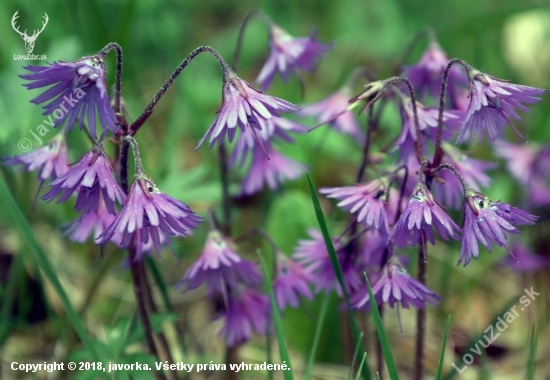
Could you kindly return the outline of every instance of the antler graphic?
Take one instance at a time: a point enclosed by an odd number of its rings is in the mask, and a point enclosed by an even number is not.
[[[28,53],[32,53],[34,46],[35,41],[38,36],[43,31],[47,24],[49,20],[47,13],[43,16],[45,20],[43,23],[41,30],[34,30],[33,34],[29,37],[26,33],[27,29],[22,33],[16,25],[16,20],[19,16],[18,15],[18,11],[16,11],[12,18],[11,24],[13,28],[17,33],[21,35],[21,36],[25,42],[25,46]]]

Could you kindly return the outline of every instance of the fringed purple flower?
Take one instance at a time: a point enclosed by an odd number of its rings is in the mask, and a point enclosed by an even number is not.
[[[466,193],[466,201],[464,204],[464,219],[462,230],[463,231],[461,252],[458,262],[458,266],[464,259],[464,266],[468,265],[472,256],[479,257],[479,252],[478,241],[486,247],[489,252],[492,252],[492,243],[504,248],[511,253],[506,246],[507,233],[517,234],[520,231],[515,228],[516,225],[530,225],[534,224],[538,217],[504,203],[492,201],[484,195],[476,191],[469,189]]]
[[[472,82],[470,95],[471,99],[464,122],[462,126],[456,144],[462,143],[469,136],[469,143],[472,144],[476,135],[478,135],[478,143],[481,143],[482,136],[485,131],[493,142],[500,134],[505,125],[510,125],[521,138],[522,136],[512,124],[510,119],[521,120],[520,116],[515,111],[516,108],[526,112],[530,110],[521,103],[532,104],[536,103],[541,100],[538,96],[545,92],[545,90],[526,86],[509,83],[480,72],[474,69],[471,69]]]
[[[336,205],[357,216],[357,221],[364,224],[381,230],[385,233],[389,233],[389,229],[386,209],[385,196],[388,186],[388,177],[384,177],[362,184],[357,184],[353,186],[332,188],[322,188],[318,191],[330,198],[335,198],[341,201]]]
[[[92,235],[94,240],[98,238],[115,220],[116,216],[108,211],[102,198],[101,200],[100,198],[97,210],[82,214],[74,221],[63,226],[64,231],[64,235],[68,237],[71,241],[78,243],[84,243]],[[111,237],[111,241],[120,246],[121,238],[121,234],[116,233]]]
[[[298,68],[308,72],[312,72],[317,64],[324,54],[332,48],[332,43],[327,44],[323,44],[315,40],[316,34],[316,29],[314,29],[311,36],[306,38],[299,38],[293,37],[283,29],[277,25],[269,23],[270,39],[270,54],[266,62],[262,68],[255,82],[262,84],[260,88],[264,91],[269,87],[276,73],[280,73],[284,81],[288,80],[289,74],[298,74]]]
[[[409,276],[406,270],[398,260],[391,259],[384,267],[381,275],[372,288],[373,294],[378,304],[387,303],[392,309],[396,303],[401,303],[402,307],[408,309],[410,305],[418,309],[424,308],[426,304],[437,305],[442,299],[424,285]],[[355,308],[363,308],[368,311],[371,306],[368,291],[355,305]]]
[[[442,142],[442,148],[445,153],[442,161],[448,163],[460,172],[465,182],[469,184],[474,190],[479,190],[490,185],[491,179],[486,173],[486,171],[497,167],[496,163],[487,162],[471,158],[461,150],[446,142]],[[434,181],[436,198],[447,206],[459,209],[462,207],[463,199],[463,189],[461,183],[452,172],[446,170],[439,173],[438,175],[445,183]]]
[[[74,192],[78,190],[78,194],[75,209],[80,212],[85,214],[98,211],[100,198],[102,198],[109,213],[115,214],[115,200],[121,204],[125,202],[126,196],[113,177],[113,171],[108,158],[105,154],[101,143],[95,145],[93,149],[88,152],[62,176],[51,183],[51,190],[41,198],[49,202],[56,198],[60,193],[61,195],[57,203],[65,202]]]
[[[444,72],[449,60],[446,54],[437,42],[432,41],[417,64],[404,68],[404,76],[410,80],[417,94],[419,99],[423,99],[428,95],[435,99],[439,99],[442,79]],[[449,74],[447,87],[454,109],[457,109],[456,104],[456,99],[459,94],[462,87],[465,87],[469,84],[467,78],[463,71],[456,68],[452,68]]]
[[[152,181],[144,174],[137,169],[136,176],[122,210],[110,227],[105,230],[96,240],[97,244],[103,244],[110,240],[116,232],[122,235],[121,248],[128,248],[136,230],[140,232],[140,243],[147,244],[151,240],[156,250],[160,252],[160,232],[170,236],[188,236],[191,229],[198,228],[198,224],[202,222],[202,217],[198,216],[185,204],[160,191]]]
[[[250,287],[256,287],[260,285],[262,281],[262,277],[253,263],[242,259],[236,251],[236,249],[231,241],[223,237],[219,231],[213,230],[209,234],[202,253],[198,260],[190,266],[177,286],[186,286],[186,291],[196,289],[204,282],[206,282],[209,294],[213,295],[216,291],[227,296],[228,289],[236,289],[240,283]]]
[[[21,164],[23,166],[22,170],[29,171],[39,170],[38,177],[41,182],[48,180],[54,180],[62,176],[69,170],[70,166],[68,159],[66,142],[64,135],[61,133],[56,136],[46,145],[32,152],[17,156],[4,158],[3,162],[7,165],[13,166]]]
[[[517,180],[526,187],[529,192],[529,201],[537,205],[545,206],[550,205],[550,172],[548,169],[550,166],[550,149],[546,146],[541,146],[537,144],[526,144],[518,145],[506,143],[502,141],[497,141],[494,145],[496,155],[506,159],[508,169]]]
[[[261,92],[256,90],[245,81],[237,77],[234,72],[230,71],[225,74],[224,83],[222,91],[222,105],[219,111],[216,119],[205,135],[200,141],[197,147],[200,147],[207,137],[210,137],[209,143],[211,148],[217,142],[222,144],[227,134],[228,141],[232,142],[235,136],[238,126],[243,132],[249,125],[255,135],[262,127],[262,121],[270,119],[274,117],[280,117],[280,112],[289,112],[298,110],[299,108],[291,103],[281,99],[267,95]]]
[[[313,297],[309,284],[312,280],[312,276],[300,265],[288,257],[283,253],[277,253],[277,267],[276,276],[273,282],[273,287],[276,301],[280,311],[287,306],[298,307],[299,303],[299,297],[304,297],[311,300]]]
[[[315,294],[324,291],[328,293],[335,288],[339,296],[343,295],[342,289],[336,278],[334,269],[331,262],[323,237],[320,231],[311,228],[308,233],[312,240],[299,240],[298,245],[295,249],[293,256],[298,262],[304,266],[307,272],[311,274],[315,285]],[[363,282],[362,278],[353,264],[353,260],[346,260],[346,252],[343,251],[340,242],[334,242],[334,246],[338,257],[343,274],[344,280],[348,293],[353,293],[360,288]]]
[[[361,144],[365,137],[361,131],[358,123],[354,115],[350,112],[346,112],[342,113],[342,111],[347,109],[350,105],[348,101],[352,96],[351,91],[349,86],[345,86],[327,98],[314,104],[303,106],[301,111],[299,111],[299,116],[314,116],[320,124],[329,120],[328,124],[340,132],[354,137]]]
[[[390,234],[388,241],[393,240],[395,245],[402,248],[409,246],[419,244],[422,233],[433,246],[435,242],[432,226],[443,239],[448,240],[448,236],[458,240],[458,234],[459,228],[455,223],[443,210],[435,200],[423,182],[419,181],[412,194],[408,204]]]
[[[243,181],[242,186],[240,191],[240,195],[252,195],[263,190],[266,185],[273,191],[286,181],[291,181],[296,179],[303,175],[307,167],[291,159],[286,157],[278,152],[272,146],[265,146],[265,153],[260,146],[256,146],[253,150],[253,158],[247,174]]]
[[[30,101],[35,104],[43,103],[51,100],[51,102],[42,107],[45,109],[44,115],[49,116],[49,126],[58,127],[66,120],[69,132],[77,121],[81,130],[84,126],[84,115],[87,114],[87,124],[91,135],[96,139],[96,111],[98,112],[101,126],[105,132],[109,131],[113,133],[119,132],[115,115],[110,103],[105,78],[106,71],[102,54],[83,58],[73,62],[58,62],[45,66],[26,66],[25,68],[33,73],[19,76],[32,82],[23,85],[29,89],[53,86]]]
[[[227,306],[224,316],[224,324],[220,332],[223,335],[228,346],[232,347],[240,343],[246,342],[251,336],[254,331],[259,335],[264,335],[271,330],[271,310],[268,297],[265,295],[253,289],[247,289],[241,293],[230,297]]]

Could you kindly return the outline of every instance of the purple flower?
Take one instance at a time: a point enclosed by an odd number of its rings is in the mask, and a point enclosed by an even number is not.
[[[79,243],[84,243],[90,236],[93,231],[93,236],[94,240],[98,238],[113,222],[117,216],[108,211],[102,198],[101,200],[100,198],[97,210],[91,210],[91,212],[82,214],[74,221],[63,226],[65,236],[68,236],[69,240]],[[112,236],[111,241],[120,246],[121,239],[121,235],[117,233]]]
[[[113,177],[113,171],[108,158],[105,154],[102,144],[96,144],[93,149],[88,152],[62,176],[51,183],[51,190],[41,198],[49,202],[56,198],[60,194],[62,194],[57,203],[65,202],[78,189],[78,194],[75,209],[83,213],[98,212],[99,199],[102,198],[109,213],[116,214],[114,203],[116,199],[120,204],[124,203],[126,196]]]
[[[289,112],[298,110],[300,108],[290,103],[281,99],[267,95],[254,89],[245,81],[237,77],[235,73],[231,71],[225,74],[225,80],[222,91],[223,96],[222,101],[222,105],[219,111],[216,119],[205,135],[199,142],[197,148],[201,146],[205,139],[210,136],[209,142],[211,147],[217,142],[222,144],[227,134],[229,143],[233,141],[237,130],[237,126],[244,132],[247,126],[258,130],[262,129],[262,121],[270,119],[274,117],[280,117],[280,112]],[[253,133],[257,133],[254,129]]]
[[[389,230],[385,199],[385,195],[388,188],[388,177],[382,177],[373,181],[348,187],[322,188],[318,191],[322,194],[326,194],[330,198],[336,198],[341,201],[336,205],[357,216],[357,221],[381,230],[386,234]]]
[[[513,254],[507,256],[501,261],[501,265],[510,268],[516,273],[531,272],[535,272],[550,266],[550,260],[546,257],[534,253],[525,245],[519,242],[514,242],[510,250]]]
[[[223,237],[219,231],[213,230],[209,234],[202,253],[198,260],[192,265],[188,269],[179,283],[178,287],[186,285],[186,291],[198,288],[204,282],[206,282],[209,294],[212,295],[217,292],[227,295],[227,289],[237,289],[240,283],[250,287],[256,287],[260,285],[262,281],[262,277],[253,263],[242,259],[236,252],[236,249],[231,241]]]
[[[359,125],[354,116],[351,112],[341,112],[349,107],[348,101],[352,96],[351,91],[349,86],[344,86],[338,91],[331,95],[327,98],[314,104],[304,106],[299,113],[300,116],[315,116],[317,121],[320,123],[330,120],[329,124],[341,133],[349,135],[355,138],[358,142],[363,143],[365,136],[361,131]],[[337,114],[341,115],[334,118]]]
[[[443,161],[455,167],[461,174],[464,180],[475,190],[481,190],[482,187],[488,187],[491,182],[491,178],[484,172],[496,167],[496,163],[487,162],[471,158],[461,150],[446,142],[442,142],[442,148],[445,153]],[[434,180],[434,186],[438,192],[435,192],[437,199],[442,201],[445,205],[459,209],[462,205],[463,189],[461,184],[454,174],[450,171],[444,170],[437,175],[445,182],[443,183]]]
[[[229,161],[229,167],[232,168],[237,164],[242,167],[246,161],[246,157],[250,151],[254,152],[255,148],[259,148],[263,150],[262,146],[269,145],[275,140],[283,140],[290,143],[295,142],[288,132],[303,133],[309,128],[304,125],[282,117],[275,117],[266,120],[262,119],[258,119],[260,123],[261,129],[255,135],[250,128],[245,129],[238,138]]]
[[[282,310],[288,305],[294,308],[299,305],[299,297],[302,296],[310,300],[314,297],[308,284],[312,281],[312,276],[300,265],[282,253],[277,252],[277,269],[276,276],[273,282],[273,288],[278,307]]]
[[[116,232],[122,235],[121,248],[129,247],[135,232],[140,231],[140,243],[147,244],[151,239],[157,251],[160,251],[160,232],[172,236],[186,236],[190,234],[190,229],[198,228],[198,224],[202,222],[202,217],[197,216],[187,205],[161,192],[156,186],[145,174],[138,172],[132,185],[122,210],[114,221],[96,240],[96,244],[103,244],[111,239]]]
[[[410,304],[418,309],[422,308],[428,303],[436,306],[442,298],[437,295],[421,283],[410,277],[406,270],[398,260],[391,259],[384,267],[381,275],[372,288],[373,293],[378,305],[385,303],[389,304],[392,309],[396,303],[400,302],[403,308],[408,309]],[[356,302],[354,308],[364,308],[370,311],[370,301],[368,292]]]
[[[271,330],[271,311],[268,297],[265,295],[253,289],[247,289],[241,293],[230,297],[225,314],[224,324],[220,332],[223,335],[228,346],[232,347],[240,343],[246,342],[251,336],[254,331],[260,335],[264,335]]]
[[[492,201],[484,195],[469,188],[466,195],[466,201],[464,204],[464,220],[462,228],[463,233],[461,250],[458,265],[464,260],[464,266],[468,265],[472,256],[479,257],[479,252],[478,241],[486,247],[489,252],[492,252],[492,243],[505,248],[510,252],[506,246],[507,233],[516,234],[520,232],[513,226],[518,225],[530,225],[534,224],[538,217],[504,203]]]
[[[456,144],[462,143],[468,134],[471,145],[478,134],[478,143],[481,143],[482,136],[485,131],[493,142],[500,134],[503,127],[508,124],[521,136],[512,124],[510,119],[521,120],[520,116],[516,113],[515,108],[528,112],[530,110],[521,103],[531,104],[536,103],[541,99],[536,96],[545,93],[544,89],[535,88],[502,81],[489,75],[480,72],[472,68],[470,74],[473,78],[470,95],[471,99],[464,122],[462,126]]]
[[[396,146],[393,151],[399,150],[399,156],[403,162],[405,157],[414,153],[415,145],[417,138],[412,102],[409,97],[405,97],[401,111],[401,115],[403,126],[400,134],[396,141]],[[417,114],[419,122],[419,128],[423,137],[424,142],[426,137],[430,138],[435,144],[437,135],[438,119],[438,109],[424,107],[421,103],[417,102]],[[451,138],[454,131],[462,125],[463,115],[463,111],[452,111],[446,110],[443,114],[443,122],[445,127],[443,130],[442,138],[446,140]]]
[[[506,159],[508,169],[515,178],[529,190],[529,201],[537,205],[545,206],[550,204],[550,172],[547,167],[550,167],[550,150],[548,147],[535,144],[527,144],[517,145],[506,143],[498,140],[494,145],[496,155]]]
[[[276,73],[280,73],[284,81],[288,80],[289,74],[297,74],[299,68],[310,73],[313,71],[317,63],[328,50],[332,49],[332,43],[327,44],[323,44],[315,40],[316,34],[316,29],[314,29],[311,36],[306,38],[295,38],[277,25],[270,23],[269,27],[270,35],[270,54],[266,62],[262,68],[256,80],[260,84],[263,92],[269,87]]]
[[[113,133],[119,132],[115,115],[110,103],[105,78],[106,71],[102,54],[83,58],[73,62],[58,62],[45,66],[26,66],[25,68],[33,73],[19,76],[32,82],[23,85],[30,89],[52,86],[40,95],[30,101],[35,104],[43,103],[51,100],[51,102],[42,107],[45,109],[44,115],[50,115],[49,122],[50,126],[58,127],[67,119],[67,127],[70,132],[75,121],[79,124],[81,130],[84,125],[84,115],[87,114],[87,120],[88,128],[92,136],[96,139],[96,109],[99,114],[101,126],[105,132],[109,131]]]
[[[432,41],[418,63],[404,68],[404,76],[410,80],[417,94],[419,99],[423,99],[428,95],[435,99],[440,99],[441,83],[445,69],[449,61],[448,57],[437,42]],[[468,82],[466,75],[462,72],[453,67],[449,73],[447,88],[454,108],[456,109],[456,99],[462,86],[467,86]]]
[[[22,164],[25,171],[32,171],[39,170],[38,177],[42,183],[47,180],[54,180],[60,177],[68,171],[70,166],[68,159],[66,142],[64,135],[61,133],[56,136],[46,145],[32,152],[9,158],[4,158],[4,164],[12,166]]]
[[[265,146],[265,153],[260,146],[256,146],[253,150],[253,158],[247,174],[243,181],[242,186],[240,191],[240,195],[251,195],[263,190],[265,184],[273,191],[286,181],[295,180],[304,174],[307,167],[293,160],[286,157],[278,152],[272,146]]]
[[[324,290],[327,293],[336,288],[337,294],[341,297],[343,294],[342,289],[336,278],[335,272],[333,267],[322,235],[320,231],[311,228],[308,233],[312,240],[299,240],[298,245],[295,249],[293,257],[304,266],[306,271],[311,274],[315,287],[315,294]],[[344,281],[348,293],[353,293],[360,288],[363,281],[361,276],[353,264],[353,260],[347,260],[347,253],[343,251],[340,242],[333,242],[340,264],[343,273]]]
[[[432,227],[434,227],[438,233],[443,239],[448,240],[448,235],[457,240],[459,228],[452,219],[448,216],[434,199],[433,196],[425,186],[423,182],[419,181],[412,194],[408,204],[390,234],[388,242],[392,240],[397,246],[402,248],[419,243],[423,232],[428,241],[433,245],[435,245],[434,237]]]

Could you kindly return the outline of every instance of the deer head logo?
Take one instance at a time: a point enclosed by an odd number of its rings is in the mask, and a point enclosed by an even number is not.
[[[41,30],[34,30],[34,32],[30,37],[26,33],[27,29],[22,33],[16,25],[16,20],[19,16],[18,15],[18,11],[16,11],[12,18],[11,22],[12,28],[19,34],[20,34],[24,41],[26,50],[28,53],[32,53],[34,46],[36,40],[38,36],[43,31],[47,24],[49,19],[47,13],[43,16],[45,20],[43,23]]]

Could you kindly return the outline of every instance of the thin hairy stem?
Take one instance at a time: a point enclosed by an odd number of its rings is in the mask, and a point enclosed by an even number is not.
[[[465,69],[468,76],[469,86],[469,90],[471,90],[471,78],[469,78],[469,65],[465,62],[456,58],[449,61],[445,69],[441,85],[440,97],[439,102],[439,106],[438,123],[434,157],[433,160],[433,166],[436,167],[440,164],[443,158],[444,153],[441,147],[442,142],[443,120],[443,115],[445,104],[446,92],[449,74],[451,69],[454,64],[458,63],[462,65]]]
[[[238,36],[235,51],[232,62],[231,68],[236,71],[237,63],[241,53],[244,35],[246,28],[253,17],[256,16],[260,17],[269,27],[272,23],[270,19],[264,14],[260,10],[254,9],[249,12],[246,16],[241,25]]]
[[[144,173],[142,165],[138,147],[137,142],[132,136],[128,135],[123,138],[125,142],[129,143],[132,148],[133,153],[135,162],[135,171],[136,175],[138,174],[142,174]]]
[[[116,43],[110,43],[99,52],[104,56],[111,50],[115,50],[117,55],[117,60],[115,81],[114,100],[114,107],[113,107],[115,114],[120,113],[121,86],[122,78],[122,68],[123,56],[121,47]]]
[[[417,330],[416,341],[415,364],[414,363],[415,370],[415,380],[423,380],[423,364],[425,340],[426,320],[426,308],[421,308],[417,310]],[[427,264],[426,255],[426,238],[423,230],[421,231],[420,240],[420,245],[418,257],[418,281],[425,286],[426,283]]]
[[[130,126],[129,131],[132,136],[136,134],[139,129],[146,121],[153,111],[156,105],[185,67],[188,66],[191,61],[200,54],[204,52],[208,52],[214,56],[218,61],[222,69],[224,76],[224,81],[227,74],[230,70],[226,62],[216,50],[209,46],[201,46],[192,51],[181,63],[165,82],[142,113]]]
[[[464,192],[465,192],[471,188],[466,182],[461,174],[456,168],[451,165],[447,163],[443,163],[438,166],[438,167],[431,171],[431,176],[435,176],[441,171],[446,169],[452,172],[455,176],[460,182],[463,188]]]

